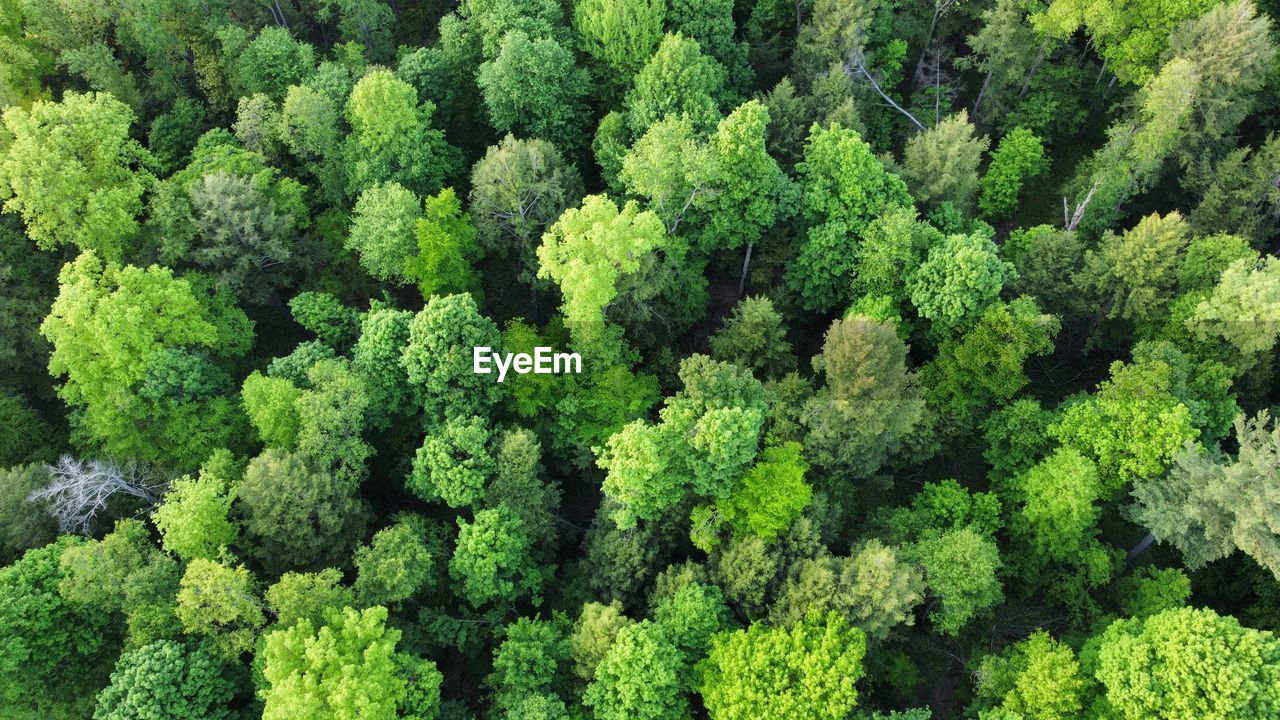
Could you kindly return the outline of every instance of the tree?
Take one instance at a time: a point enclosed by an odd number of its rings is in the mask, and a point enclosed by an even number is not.
[[[264,645],[263,675],[268,685],[262,691],[265,720],[292,718],[303,720],[338,717],[361,717],[373,720],[389,720],[398,717],[397,708],[424,689],[433,692],[438,703],[438,687],[443,678],[430,661],[416,661],[395,651],[401,635],[399,630],[386,627],[387,611],[381,606],[360,611],[347,608],[326,611],[324,624],[317,628],[307,619],[298,620],[293,626],[268,633]],[[416,668],[416,679],[405,678],[406,669]]]
[[[358,574],[353,589],[362,606],[387,605],[404,601],[435,580],[431,572],[435,569],[434,559],[425,539],[425,527],[411,518],[405,518],[375,533],[370,543],[356,549],[354,560]]]
[[[244,408],[260,439],[269,447],[290,448],[295,445],[300,421],[297,411],[296,402],[303,392],[291,381],[285,378],[269,377],[255,370],[246,377],[241,391]]]
[[[1198,16],[1214,4],[1206,0],[1186,0],[1171,5],[1152,1],[1137,2],[1118,7],[1086,0],[1055,0],[1042,12],[1032,16],[1033,23],[1041,33],[1053,37],[1068,37],[1083,26],[1112,70],[1120,80],[1137,85],[1144,83],[1154,74],[1158,62],[1166,49],[1172,30],[1185,20]]]
[[[579,36],[580,48],[595,61],[596,66],[593,74],[604,87],[607,96],[616,97],[631,84],[632,79],[654,52],[662,37],[662,29],[666,8],[665,0],[646,0],[640,3],[617,0],[588,0],[575,5],[573,21]]]
[[[406,272],[407,265],[416,253],[416,229],[421,216],[421,205],[417,196],[399,183],[374,184],[359,195],[354,208],[351,229],[345,246],[358,254],[362,265],[374,278],[386,282],[403,283],[410,279]]]
[[[910,298],[920,315],[930,321],[930,327],[938,336],[943,337],[967,330],[997,298],[1006,280],[1016,277],[1013,266],[1000,258],[996,246],[986,234],[980,231],[965,235],[951,235],[940,245],[931,248],[910,284]]]
[[[352,128],[344,149],[350,165],[350,193],[355,194],[379,182],[396,182],[419,196],[434,194],[460,169],[459,151],[446,141],[442,132],[430,126],[435,107],[430,101],[419,104],[417,92],[412,86],[395,78],[389,70],[375,69],[364,75],[355,85],[345,107],[345,115]]]
[[[673,30],[697,42],[704,53],[718,61],[726,70],[729,90],[745,95],[754,79],[748,60],[749,43],[736,41],[737,27],[733,16],[734,5],[727,0],[672,0],[667,7],[666,24]]]
[[[1060,419],[1049,427],[1050,433],[1064,445],[1075,448],[1096,463],[1105,499],[1135,480],[1156,477],[1165,471],[1173,456],[1186,442],[1196,440],[1200,431],[1192,425],[1190,409],[1170,393],[1171,369],[1164,361],[1145,364],[1128,364],[1118,361],[1111,366],[1111,379],[1101,382],[1096,393],[1065,408]]]
[[[233,488],[239,479],[240,467],[228,450],[219,450],[207,460],[197,477],[184,476],[175,480],[152,516],[166,550],[188,560],[195,558],[215,559],[222,548],[234,545],[240,529],[228,516],[234,499]]]
[[[333,567],[313,573],[302,573],[286,572],[266,590],[264,597],[266,605],[274,613],[278,628],[290,628],[305,618],[314,626],[324,625],[326,612],[330,610],[340,611],[343,607],[352,607],[356,604],[353,589],[342,585],[342,573]]]
[[[1041,313],[1032,298],[1020,297],[1009,303],[995,302],[985,310],[976,325],[961,338],[944,340],[935,360],[923,371],[930,401],[957,428],[971,427],[993,408],[1005,404],[1030,382],[1024,370],[1025,363],[1032,355],[1047,355],[1054,350],[1053,340],[1060,328],[1060,322],[1056,316]]]
[[[743,472],[755,456],[767,408],[760,383],[743,369],[696,354],[681,363],[679,374],[685,389],[668,399],[660,413],[661,423],[654,427],[638,420],[610,437],[606,447],[600,450],[597,464],[608,472],[602,489],[619,504],[612,517],[622,529],[633,528],[637,519],[654,520],[689,492],[698,498],[723,499],[733,493]]]
[[[261,304],[288,278],[278,269],[293,257],[294,217],[287,212],[279,212],[272,199],[256,187],[249,176],[220,173],[208,174],[191,185],[190,194],[196,239],[185,258],[197,267],[214,275],[217,282],[248,303]]]
[[[582,703],[593,710],[594,716],[600,720],[675,720],[688,714],[688,702],[684,694],[682,665],[686,661],[679,649],[668,638],[662,626],[646,620],[622,628],[617,632],[612,644],[596,668],[594,679],[583,694]]]
[[[361,379],[369,399],[367,418],[370,428],[387,429],[395,425],[396,421],[412,414],[411,392],[408,385],[407,372],[401,361],[403,351],[409,340],[409,328],[415,314],[389,307],[374,307],[362,318],[360,335],[352,351],[352,368]]]
[[[106,509],[113,496],[126,495],[147,505],[155,504],[164,492],[164,484],[134,462],[121,466],[109,461],[95,460],[84,462],[66,454],[53,465],[46,466],[50,482],[27,496],[28,500],[47,504],[48,511],[56,520],[60,531],[87,533],[96,517]]]
[[[781,376],[794,368],[796,361],[782,316],[767,296],[752,296],[740,300],[722,326],[710,339],[712,355],[717,360],[734,363],[767,377]]]
[[[63,551],[85,542],[79,538],[66,536],[42,548],[29,550],[17,562],[0,569],[0,629],[4,638],[4,652],[0,656],[0,695],[14,713],[25,712],[31,717],[43,717],[60,702],[73,701],[79,693],[102,687],[108,668],[100,663],[117,645],[110,631],[110,615],[102,610],[63,598],[57,590],[62,576],[58,560]]]
[[[265,94],[278,101],[282,99],[289,87],[299,85],[314,69],[316,64],[314,48],[308,43],[294,39],[286,27],[265,27],[245,47],[236,58],[234,78],[242,95]]]
[[[1047,168],[1048,164],[1040,138],[1030,131],[1022,127],[1017,127],[1004,136],[992,156],[991,163],[981,181],[981,193],[977,204],[984,217],[994,220],[1009,216],[1017,209],[1021,192],[1027,180],[1040,174]]]
[[[1074,449],[1062,448],[1025,473],[1011,480],[1011,491],[1019,504],[1010,525],[1013,533],[1031,546],[1035,554],[1047,560],[1070,561],[1083,551],[1087,542],[1094,539],[1101,509],[1095,505],[1102,492],[1095,465]]]
[[[562,679],[561,665],[568,660],[568,645],[563,628],[552,622],[520,618],[502,630],[502,641],[493,654],[493,672],[486,681],[495,689],[494,704],[509,716],[526,717],[521,711],[529,713],[528,717],[565,718],[566,714],[563,701],[555,692]],[[527,709],[533,698],[547,698],[556,709],[555,713],[539,715]]]
[[[814,368],[825,375],[825,384],[804,406],[802,420],[808,431],[805,441],[806,450],[817,466],[843,471],[860,478],[872,475],[920,420],[924,409],[920,391],[906,365],[907,348],[891,324],[855,315],[833,322],[825,335],[822,353],[813,359]]]
[[[452,188],[446,188],[425,200],[423,217],[419,218],[415,230],[417,254],[406,260],[405,275],[415,281],[424,297],[465,292],[480,296],[481,275],[474,266],[483,253],[470,213],[462,211],[460,202]]]
[[[542,459],[542,446],[534,432],[524,429],[505,431],[496,441],[494,451],[495,472],[484,494],[484,504],[495,507],[504,504],[518,515],[535,548],[548,559],[553,555],[558,533],[556,522],[562,493],[558,482],[544,478]]]
[[[0,162],[5,211],[21,214],[29,235],[41,248],[51,250],[63,244],[73,244],[84,250],[93,250],[106,260],[119,261],[126,252],[125,243],[138,231],[137,215],[142,210],[141,197],[146,186],[146,175],[137,168],[148,161],[147,151],[129,135],[134,112],[109,94],[68,92],[60,103],[40,100],[27,109],[17,106],[5,108],[2,122],[11,139]]]
[[[943,241],[943,234],[928,224],[920,221],[914,208],[906,206],[895,206],[886,209],[881,215],[870,222],[863,233],[852,267],[853,277],[848,291],[851,298],[884,297],[889,299],[893,308],[903,307],[908,297],[908,283],[929,250]]]
[[[493,508],[476,511],[472,523],[459,517],[457,546],[449,564],[449,575],[461,583],[460,594],[474,607],[481,607],[491,602],[510,602],[531,595],[537,600],[540,596],[545,581],[549,579],[549,571],[536,563],[529,537],[519,516],[504,504]]]
[[[686,317],[696,317],[705,294],[703,279],[684,263],[689,246],[678,237],[667,235],[659,218],[651,211],[643,211],[632,201],[620,209],[607,196],[591,195],[583,199],[581,207],[567,210],[546,233],[538,250],[538,277],[553,280],[559,285],[564,299],[561,309],[577,350],[615,365],[621,352],[612,321],[628,328],[632,337],[652,337],[651,323],[664,326],[665,333],[683,325]]]
[[[0,563],[7,565],[21,557],[27,550],[45,546],[56,538],[58,530],[57,520],[50,514],[45,503],[28,499],[31,494],[47,486],[51,479],[47,466],[37,463],[31,463],[0,470]]]
[[[1077,282],[1082,288],[1095,294],[1103,311],[1109,318],[1124,318],[1140,325],[1157,318],[1173,294],[1179,260],[1188,242],[1190,229],[1176,211],[1162,217],[1156,214],[1145,217],[1133,228],[1119,236],[1109,232],[1104,235],[1098,249],[1085,252],[1084,266],[1077,277]]]
[[[657,49],[635,76],[635,81],[625,100],[628,126],[634,134],[640,135],[655,122],[670,114],[686,118],[697,132],[708,132],[720,118],[719,99],[725,84],[725,70],[719,63],[701,52],[698,43],[677,33],[664,36]]]
[[[115,455],[160,463],[180,469],[193,468],[216,448],[227,446],[238,430],[236,408],[226,396],[150,400],[139,392],[148,372],[148,363],[167,347],[202,349],[223,357],[233,357],[246,351],[252,337],[250,322],[238,308],[209,303],[187,279],[175,278],[169,270],[154,265],[146,269],[103,262],[91,251],[63,267],[59,277],[60,292],[40,330],[53,346],[49,362],[50,374],[67,379],[58,392],[69,404],[80,407],[76,422],[86,445],[102,447]]]
[[[1222,617],[1209,609],[1178,608],[1162,612],[1148,618],[1115,621],[1101,636],[1096,676],[1106,690],[1106,701],[1124,719],[1151,718],[1158,720],[1195,717],[1217,720],[1241,717],[1264,717],[1277,711],[1275,688],[1280,681],[1280,643],[1271,632],[1242,627],[1233,617]]]
[[[788,627],[803,621],[810,611],[839,613],[852,626],[858,628],[872,641],[884,641],[895,626],[914,624],[913,609],[923,600],[924,586],[921,572],[894,548],[872,538],[848,557],[820,557],[802,560],[791,567],[788,577],[771,609],[770,617],[773,622]]]
[[[499,131],[546,140],[569,152],[583,146],[586,136],[582,121],[587,117],[586,98],[590,91],[590,77],[586,71],[576,66],[573,53],[551,37],[531,37],[518,29],[504,35],[497,56],[481,65],[476,76],[493,127]]]
[[[812,487],[803,480],[808,466],[801,454],[802,446],[794,441],[779,446],[767,447],[728,497],[716,503],[715,508],[721,521],[739,535],[756,535],[768,541],[776,539],[807,507],[812,497]]]
[[[480,313],[475,301],[470,295],[464,294],[430,297],[425,308],[415,315],[409,325],[409,337],[401,358],[410,385],[427,418],[438,423],[448,418],[470,415],[484,416],[501,397],[501,387],[491,375],[476,374],[473,370],[473,347],[490,347],[493,352],[501,352],[500,334],[495,324]]]
[[[1280,336],[1280,321],[1276,320],[1280,304],[1280,262],[1273,256],[1258,261],[1248,258],[1237,259],[1223,271],[1210,296],[1198,304],[1187,325],[1202,339],[1221,337],[1238,350],[1250,363],[1270,350]]]
[[[848,625],[840,614],[832,612],[825,615],[813,613],[789,629],[767,627],[757,623],[746,629],[713,637],[710,654],[701,667],[703,699],[711,716],[731,720],[766,717],[801,717],[830,720],[847,717],[859,699],[855,684],[864,672],[862,663],[866,650],[866,639],[861,631]]]
[[[1077,274],[1085,251],[1084,244],[1076,231],[1063,230],[1047,225],[1037,225],[1012,231],[1001,248],[1002,255],[1013,265],[1016,275],[1007,280],[1005,287],[1011,293],[1033,297],[1044,309],[1061,315],[1080,306],[1079,294],[1071,286],[1064,286],[1062,279]]]
[[[977,716],[982,720],[997,720],[1003,717],[1033,717],[1048,720],[1067,720],[1080,717],[1088,684],[1082,676],[1071,648],[1055,640],[1043,631],[1038,631],[1025,640],[1006,648],[1002,653],[985,656],[978,668],[977,702],[982,709]]]
[[[239,716],[231,706],[237,694],[237,683],[222,660],[199,646],[188,646],[178,642],[162,640],[122,654],[111,676],[111,682],[98,696],[93,720],[125,720],[141,717],[151,717],[164,720],[197,717],[212,720],[231,720]]]
[[[350,347],[358,335],[361,320],[359,311],[345,305],[332,293],[325,292],[305,291],[295,296],[289,301],[290,312],[296,322],[316,336],[319,341],[330,348],[346,351]],[[306,372],[310,372],[311,366],[301,368]]]
[[[937,601],[929,615],[935,631],[943,635],[956,635],[979,614],[989,610],[1003,600],[1004,596],[997,573],[1001,566],[998,550],[994,542],[968,526],[919,541],[911,550],[911,554],[920,566],[930,595]]]
[[[1172,544],[1181,552],[1187,565],[1194,569],[1239,549],[1280,578],[1280,546],[1276,542],[1276,527],[1280,520],[1280,509],[1271,495],[1280,479],[1275,462],[1280,455],[1280,426],[1268,427],[1269,415],[1265,410],[1247,422],[1242,416],[1236,420],[1235,431],[1239,452],[1235,460],[1223,460],[1190,444],[1174,456],[1172,469],[1166,478],[1139,481],[1132,492],[1138,503],[1137,519],[1150,530],[1158,540]]]
[[[496,145],[488,149],[472,170],[469,204],[480,244],[490,253],[515,259],[518,264],[517,279],[530,287],[534,320],[538,315],[538,294],[535,281],[539,271],[537,247],[545,230],[582,195],[582,182],[575,167],[565,161],[561,152],[550,142],[538,139],[517,139],[509,133]]]
[[[220,657],[231,660],[252,649],[258,631],[266,622],[261,603],[254,591],[252,574],[242,566],[230,567],[217,561],[198,558],[189,563],[181,579],[177,597],[176,615],[186,633],[207,638],[210,650]]]
[[[482,417],[474,416],[449,418],[438,433],[427,435],[414,458],[413,471],[405,483],[416,494],[428,500],[441,499],[453,509],[476,504],[483,498],[486,481],[494,470],[494,460],[488,447],[493,434]]]
[[[236,506],[254,553],[273,573],[287,569],[323,566],[331,561],[344,559],[363,531],[367,511],[354,486],[338,479],[331,472],[315,470],[305,455],[269,448],[249,462],[237,493]]]
[[[834,126],[828,129],[814,125],[806,142],[803,160],[797,167],[801,177],[801,214],[808,227],[807,235],[787,276],[787,284],[799,293],[801,306],[810,311],[824,311],[851,300],[847,286],[856,255],[856,242],[872,221],[893,207],[910,207],[913,201],[900,177],[886,171],[856,131]]]
[[[708,145],[710,160],[708,183],[709,192],[699,199],[700,211],[707,217],[701,233],[703,247],[732,249],[747,246],[739,287],[740,296],[745,286],[752,249],[777,221],[787,214],[794,188],[778,164],[766,151],[765,133],[770,121],[768,109],[756,99],[741,105],[720,122]]]
[[[593,602],[584,603],[580,614],[574,623],[573,628],[567,639],[569,655],[573,662],[573,671],[580,681],[591,681],[595,676],[597,667],[607,655],[619,632],[634,622],[623,614],[621,604],[616,600],[608,604]]]
[[[907,141],[904,152],[902,175],[912,195],[925,209],[932,210],[946,202],[966,213],[971,212],[979,187],[979,166],[982,154],[988,149],[989,142],[986,137],[974,138],[974,126],[970,123],[967,110],[962,110],[928,130],[914,135]]]

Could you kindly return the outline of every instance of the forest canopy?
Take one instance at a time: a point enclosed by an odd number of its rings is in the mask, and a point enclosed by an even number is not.
[[[1280,7],[1275,0],[245,0],[0,0],[0,720],[483,720],[1260,720],[1280,717]],[[578,360],[544,373],[523,362],[546,351]]]

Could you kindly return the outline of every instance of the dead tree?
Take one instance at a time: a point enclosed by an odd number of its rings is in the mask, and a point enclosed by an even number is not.
[[[137,498],[150,505],[158,503],[168,483],[157,480],[132,461],[122,466],[108,460],[95,460],[83,461],[64,454],[55,464],[47,466],[52,480],[49,485],[30,494],[27,500],[49,503],[49,512],[57,519],[61,532],[86,533],[94,517],[106,507],[110,498],[119,493]]]

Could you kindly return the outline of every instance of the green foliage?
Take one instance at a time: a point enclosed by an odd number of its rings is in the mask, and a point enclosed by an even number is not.
[[[718,360],[734,363],[766,377],[780,376],[792,370],[796,363],[782,315],[776,310],[773,302],[768,297],[754,296],[741,300],[726,319],[720,330],[710,338],[710,345],[713,356]]]
[[[354,487],[329,472],[315,469],[304,455],[270,448],[249,462],[237,491],[236,506],[246,534],[257,557],[274,572],[320,565],[344,557],[363,530],[366,510]]]
[[[327,610],[337,610],[356,605],[352,589],[341,585],[342,573],[333,567],[313,573],[284,573],[277,582],[268,587],[264,596],[265,602],[274,614],[279,628],[291,628],[301,620],[307,620],[314,626],[323,625]]]
[[[822,353],[813,359],[814,369],[824,374],[825,384],[804,406],[802,420],[808,431],[804,445],[817,466],[844,471],[855,477],[867,477],[874,473],[921,419],[924,407],[914,375],[908,372],[906,364],[907,348],[891,324],[855,315],[832,323],[826,334]]]
[[[688,714],[688,703],[683,693],[685,689],[683,665],[686,661],[680,650],[671,642],[662,626],[646,620],[618,630],[609,649],[596,667],[594,678],[583,694],[582,702],[592,709],[594,716],[602,720],[622,720],[627,717],[642,720],[675,720]]]
[[[244,566],[231,567],[217,561],[198,558],[189,563],[181,579],[177,597],[176,615],[186,633],[207,638],[210,650],[227,659],[232,659],[253,648],[257,632],[266,622],[261,603],[254,591],[254,578]]]
[[[1236,418],[1235,433],[1239,451],[1235,460],[1221,460],[1190,445],[1173,457],[1173,466],[1167,477],[1146,479],[1136,484],[1132,492],[1138,503],[1136,518],[1160,540],[1172,544],[1181,552],[1187,565],[1194,569],[1238,549],[1249,555],[1260,565],[1280,577],[1280,546],[1276,542],[1276,525],[1280,520],[1280,510],[1271,494],[1280,478],[1276,464],[1280,454],[1280,430],[1264,410],[1252,419]]]
[[[63,598],[57,590],[62,576],[58,558],[67,549],[79,546],[84,541],[66,535],[52,544],[26,552],[17,562],[0,569],[0,627],[4,651],[0,656],[0,695],[15,712],[27,711],[34,718],[79,690],[88,675],[97,675],[96,666],[113,647],[109,611]]]
[[[579,38],[581,48],[595,63],[595,77],[611,95],[616,96],[631,84],[631,80],[653,53],[662,38],[662,29],[666,8],[665,0],[645,0],[641,2],[630,2],[626,0],[586,0],[575,4],[573,19]]]
[[[396,182],[419,196],[434,194],[459,170],[460,160],[457,149],[447,143],[442,132],[430,126],[435,107],[431,102],[419,103],[417,92],[411,85],[395,78],[389,70],[375,69],[366,74],[355,84],[345,106],[344,114],[352,129],[344,148],[344,154],[348,160],[350,177],[349,192],[355,194],[379,182]]]
[[[267,719],[298,718],[311,720],[358,715],[375,720],[397,718],[397,707],[418,692],[410,684],[423,686],[429,690],[438,687],[442,677],[431,662],[416,661],[417,675],[411,682],[404,677],[405,659],[395,651],[401,631],[385,627],[388,611],[380,606],[360,611],[349,608],[326,611],[324,624],[317,628],[307,619],[298,620],[294,625],[268,634],[265,639],[263,673],[267,686],[260,691],[264,704],[263,717]]]
[[[373,185],[362,193],[355,203],[350,235],[345,246],[359,255],[361,263],[372,276],[380,280],[401,283],[406,279],[406,265],[416,253],[415,232],[421,213],[420,201],[413,193],[397,183]]]
[[[1192,426],[1190,409],[1169,392],[1171,368],[1163,361],[1129,365],[1118,361],[1111,366],[1111,378],[1100,383],[1096,393],[1066,407],[1060,419],[1049,427],[1050,433],[1065,445],[1076,449],[1096,463],[1105,499],[1137,479],[1153,478],[1164,472],[1174,455],[1186,442],[1195,440],[1200,432]]]
[[[941,244],[931,248],[910,284],[910,300],[921,316],[929,320],[931,329],[941,337],[963,332],[972,326],[988,306],[996,300],[1005,282],[1017,276],[1012,264],[1001,259],[991,238],[980,231],[965,235],[950,235]]]
[[[981,194],[977,205],[985,217],[993,220],[1010,216],[1018,207],[1020,194],[1027,180],[1040,174],[1046,169],[1048,164],[1040,138],[1026,128],[1018,127],[1004,136],[992,156],[991,163],[981,181]]]
[[[886,171],[857,132],[836,126],[826,130],[815,125],[806,141],[803,160],[797,167],[801,180],[801,215],[810,228],[787,278],[787,283],[801,295],[801,306],[810,311],[822,311],[851,300],[846,288],[855,252],[854,241],[865,232],[872,221],[892,207],[910,207],[912,202],[905,185],[899,177]]]
[[[911,551],[922,571],[930,595],[937,601],[929,614],[934,630],[943,635],[956,635],[971,621],[1003,600],[1003,591],[997,574],[1001,566],[998,550],[994,542],[968,526],[917,542]]]
[[[978,718],[1033,717],[1048,720],[1067,720],[1081,716],[1087,684],[1071,649],[1055,640],[1042,630],[999,653],[983,658],[977,672],[979,679],[976,690],[978,705],[984,708],[978,713]]]
[[[834,720],[845,717],[859,700],[855,683],[864,674],[862,661],[866,651],[866,639],[860,630],[849,627],[839,613],[813,613],[790,629],[772,628],[755,623],[746,630],[723,634],[713,639],[710,655],[702,667],[702,693],[709,712],[715,717],[736,720],[764,717],[806,717]]]
[[[484,413],[499,400],[501,389],[493,376],[473,373],[473,347],[491,347],[493,352],[500,352],[500,336],[496,325],[480,313],[473,298],[466,293],[445,296],[431,296],[424,309],[417,313],[409,325],[408,343],[404,348],[401,361],[407,373],[407,378],[418,402],[432,422],[440,422],[447,418]]]
[[[914,135],[906,142],[901,173],[913,197],[925,210],[933,210],[946,202],[966,214],[971,211],[979,188],[978,165],[989,144],[987,137],[974,137],[974,126],[970,123],[967,111],[963,110],[927,130]]]
[[[1165,611],[1145,619],[1120,620],[1112,624],[1102,636],[1098,654],[1097,678],[1106,689],[1106,701],[1125,720],[1199,717],[1209,719],[1267,716],[1277,711],[1276,685],[1280,643],[1272,633],[1243,627],[1233,618],[1220,616],[1208,609],[1179,608]]]
[[[230,704],[237,694],[238,687],[223,661],[197,645],[190,646],[171,641],[160,641],[123,654],[118,661],[109,685],[99,694],[93,718],[97,720],[127,720],[140,717],[166,718],[207,718],[211,720],[232,720],[239,716]]]
[[[175,480],[154,513],[152,519],[161,536],[162,545],[168,551],[188,560],[196,558],[217,559],[220,549],[234,545],[240,529],[229,517],[239,468],[228,451],[220,450],[207,460],[197,477],[184,476]]]
[[[323,0],[255,2],[0,0],[0,450],[0,719],[219,718],[608,720],[626,718],[1098,720],[1280,717],[1275,580],[1280,574],[1276,407],[1280,332],[1280,97],[1275,0],[1000,0],[923,3],[833,0]],[[478,354],[511,358],[545,348],[582,360],[567,373],[476,373]]]
[[[586,98],[590,91],[590,77],[586,71],[576,66],[573,53],[551,37],[532,38],[518,29],[504,35],[496,56],[480,66],[476,77],[493,127],[500,132],[514,132],[522,136],[544,139],[565,150],[580,148],[586,138],[582,121],[586,113]]]
[[[913,609],[923,600],[924,587],[921,573],[893,548],[873,539],[864,544],[848,557],[821,557],[803,560],[793,565],[770,614],[771,621],[789,627],[802,622],[810,611],[839,613],[854,627],[859,628],[871,642],[885,640],[896,625],[914,625]]]
[[[30,237],[45,250],[69,243],[94,252],[105,259],[119,261],[125,253],[125,244],[138,229],[136,217],[142,208],[140,200],[146,186],[146,176],[134,169],[148,160],[147,151],[129,135],[135,113],[108,93],[67,93],[60,104],[40,99],[28,108],[17,106],[5,108],[2,124],[11,140],[1,145],[5,151],[0,160],[0,175],[3,179],[4,210],[21,214]]]
[[[32,493],[47,486],[51,479],[46,467],[36,462],[0,470],[0,560],[7,565],[20,557],[28,550],[45,546],[56,538],[58,528],[56,520],[49,513],[45,503],[29,501],[28,497]]]
[[[461,210],[461,204],[452,188],[446,188],[439,193],[426,199],[423,217],[419,218],[415,230],[417,255],[406,259],[404,272],[407,277],[415,280],[423,297],[466,292],[479,296],[480,276],[473,265],[481,257],[482,249],[477,241],[477,232],[471,221],[471,215]]]
[[[482,417],[471,416],[449,418],[438,433],[427,435],[414,458],[413,471],[406,480],[407,485],[416,495],[429,500],[439,499],[454,508],[476,504],[483,496],[485,482],[493,472],[494,460],[488,448],[492,434]]]
[[[157,354],[174,347],[202,348],[222,355],[240,354],[251,337],[251,324],[237,307],[224,312],[206,301],[186,279],[175,278],[169,270],[154,265],[146,269],[103,262],[90,251],[63,267],[59,277],[60,292],[40,330],[53,346],[49,368],[54,377],[67,377],[58,392],[69,403],[82,409],[76,423],[86,442],[123,456],[164,463],[179,468],[193,468],[215,448],[227,446],[238,434],[237,408],[227,397],[149,399],[142,394],[150,360]]]
[[[493,508],[476,511],[472,523],[459,517],[457,546],[449,564],[449,575],[461,583],[460,594],[476,608],[492,602],[508,602],[531,595],[537,600],[548,577],[545,569],[537,564],[529,536],[519,515],[503,504]]]
[[[432,575],[435,566],[431,551],[427,545],[423,525],[410,519],[404,519],[375,533],[370,543],[357,549],[354,558],[357,574],[353,590],[362,606],[389,605],[406,600],[435,579]]]

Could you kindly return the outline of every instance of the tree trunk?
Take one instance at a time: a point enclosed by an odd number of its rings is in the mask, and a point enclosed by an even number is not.
[[[740,299],[743,295],[750,261],[754,245],[753,243],[748,243],[744,258],[738,291],[738,296]]]
[[[1141,540],[1128,552],[1125,562],[1127,568],[1132,566],[1135,560],[1145,552],[1155,542],[1155,536],[1149,533]]]
[[[931,23],[924,42],[921,53],[914,70],[912,78],[912,87],[918,87],[917,82],[922,73],[923,63],[934,34],[941,12],[941,6],[935,1]]]
[[[981,87],[979,94],[974,103],[972,112],[974,123],[978,122],[979,114],[979,110],[982,102],[988,89],[990,81],[993,75],[993,71],[989,70]]]

